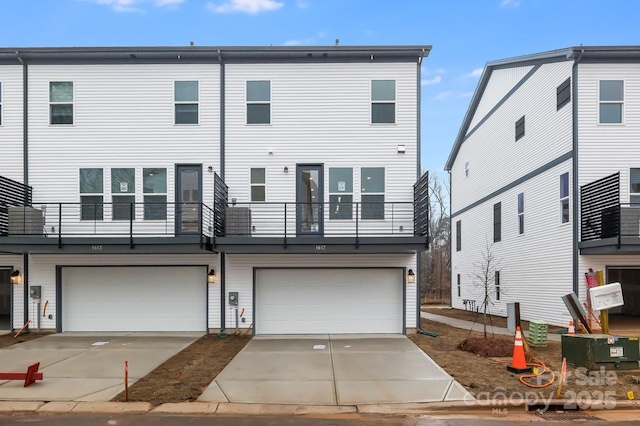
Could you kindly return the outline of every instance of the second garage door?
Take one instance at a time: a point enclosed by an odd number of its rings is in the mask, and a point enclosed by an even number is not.
[[[259,269],[256,273],[256,296],[255,328],[256,334],[398,333],[403,333],[403,269],[373,269]]]
[[[190,266],[180,267],[154,267],[66,267],[62,269],[61,301],[62,305],[62,331],[206,331],[206,268]]]

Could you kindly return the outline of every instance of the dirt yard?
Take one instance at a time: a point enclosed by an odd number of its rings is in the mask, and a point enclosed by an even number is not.
[[[129,401],[145,401],[157,405],[164,403],[177,402],[195,401],[222,370],[249,341],[252,336],[235,336],[231,335],[223,339],[214,334],[204,336],[176,355],[168,360],[129,388]],[[114,398],[113,401],[125,401],[124,392]]]
[[[44,336],[52,334],[52,332],[43,332],[39,333],[35,332],[28,332],[19,335],[19,336],[14,338],[14,333],[0,335],[0,348],[11,346],[11,345],[36,339]]]
[[[480,399],[526,397],[548,400],[551,396],[555,398],[558,385],[558,379],[551,386],[537,389],[528,387],[518,381],[518,376],[506,370],[506,366],[510,361],[491,359],[460,350],[458,345],[469,337],[482,337],[482,333],[476,333],[423,319],[421,323],[423,329],[440,334],[440,338],[435,338],[420,334],[408,336],[415,343],[469,391],[473,395]],[[601,401],[626,400],[628,391],[633,391],[636,399],[640,397],[639,370],[629,371],[595,372],[587,373],[581,369],[577,371],[572,367],[568,367],[569,375],[566,385],[563,385],[560,397],[575,401],[588,398]],[[562,361],[560,342],[549,342],[546,348],[532,348],[532,353],[555,372],[560,371]],[[513,343],[508,336],[497,336],[506,340],[505,344]]]

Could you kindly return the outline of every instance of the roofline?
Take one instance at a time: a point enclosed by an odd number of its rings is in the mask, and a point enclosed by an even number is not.
[[[428,56],[431,50],[432,45],[410,45],[364,46],[332,45],[330,46],[160,46],[154,47],[150,46],[82,47],[30,47],[0,48],[0,60],[15,59],[20,58],[24,60],[59,60],[88,59],[97,60],[148,59],[175,59],[179,54],[185,59],[210,59],[221,60],[226,58],[262,60],[294,58],[298,60],[302,58],[334,57],[358,59],[377,55],[389,58],[414,58],[417,62]]]
[[[471,121],[485,90],[492,72],[496,69],[518,66],[522,66],[535,63],[547,63],[561,60],[576,61],[594,60],[607,61],[614,61],[624,59],[631,59],[640,60],[640,46],[575,46],[573,47],[565,48],[487,62],[484,68],[460,128],[449,156],[445,164],[444,171],[450,171],[468,131]]]

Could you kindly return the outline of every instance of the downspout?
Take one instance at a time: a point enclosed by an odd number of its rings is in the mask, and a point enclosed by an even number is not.
[[[225,176],[225,66],[222,57],[222,53],[220,49],[218,51],[218,57],[220,68],[220,142],[220,176],[224,182]],[[222,332],[226,327],[226,318],[225,313],[226,305],[225,301],[226,287],[226,257],[224,252],[219,253],[220,263],[220,331]]]
[[[578,250],[579,228],[578,224],[580,199],[579,201],[578,168],[578,93],[577,87],[578,85],[578,64],[582,57],[583,51],[582,50],[574,60],[572,68],[572,130],[573,158],[572,162],[573,196],[573,236],[572,240],[573,250],[573,283],[572,281],[573,292],[579,297],[579,255]]]
[[[452,308],[453,290],[453,261],[452,263],[453,255],[453,246],[451,238],[452,233],[452,229],[453,223],[451,219],[452,199],[452,177],[451,170],[448,170],[449,178],[449,211],[450,216],[449,233],[449,237],[450,255],[449,259],[450,279],[450,308]]]
[[[28,66],[19,55],[19,51],[15,52],[17,59],[23,67],[23,183],[25,187],[25,192],[23,196],[25,206],[29,203],[28,189],[26,188],[29,184],[28,153]],[[27,323],[29,319],[29,257],[28,253],[23,253],[23,323]]]
[[[421,173],[421,64],[424,53],[424,49],[423,48],[417,62],[417,160],[416,181],[420,179]],[[420,300],[422,271],[421,250],[416,253],[416,300],[416,329],[421,330],[421,302]]]

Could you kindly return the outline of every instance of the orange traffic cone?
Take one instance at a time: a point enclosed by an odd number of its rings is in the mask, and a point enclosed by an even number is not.
[[[568,334],[569,335],[575,335],[575,330],[574,323],[571,319],[571,321],[569,321]]]
[[[523,345],[522,334],[519,325],[516,329],[514,348],[512,360],[512,364],[507,366],[507,370],[513,372],[517,374],[526,373],[532,372],[532,367],[528,367],[526,363]]]

